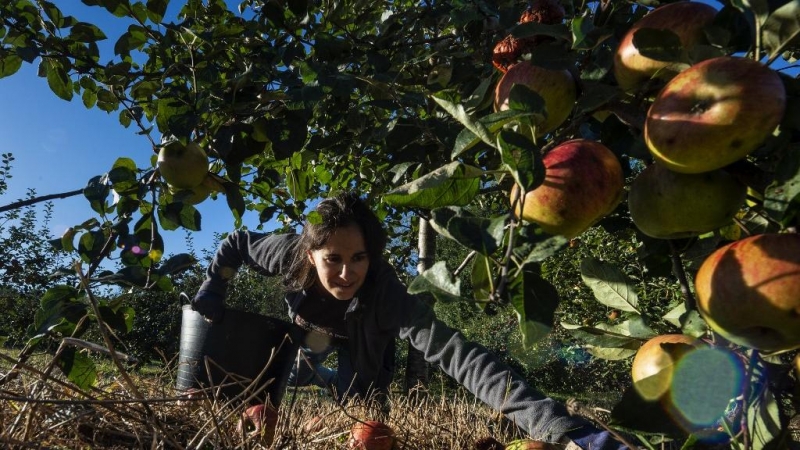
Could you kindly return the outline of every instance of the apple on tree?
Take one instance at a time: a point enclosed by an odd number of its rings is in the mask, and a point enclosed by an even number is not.
[[[769,233],[747,237],[728,244],[718,249],[705,259],[698,270],[695,280],[698,311],[712,329],[735,344],[768,352],[777,352],[800,348],[800,261],[800,235],[793,233]]]
[[[645,141],[654,158],[670,170],[685,173],[701,173],[721,168],[743,158],[760,146],[772,134],[783,118],[786,106],[786,92],[783,82],[775,71],[761,63],[747,58],[723,56],[700,62],[683,71],[664,86],[648,110],[644,128]]]
[[[355,423],[351,429],[349,438],[347,443],[348,449],[357,450],[391,450],[395,442],[394,431],[391,427],[382,422],[374,420]]]
[[[544,101],[546,116],[536,117],[536,136],[542,136],[554,130],[564,123],[571,113],[577,98],[577,89],[575,81],[570,72],[566,70],[556,70],[544,68],[527,61],[521,61],[510,67],[496,84],[494,96],[494,111],[501,111],[509,109],[509,98],[512,87],[516,84],[523,85],[540,96]]]
[[[208,159],[205,151],[196,142],[190,142],[184,146],[179,140],[173,140],[160,148],[157,159],[157,166],[161,175],[169,186],[173,189],[193,189],[203,183],[208,173]]]
[[[654,76],[664,79],[668,79],[676,75],[680,71],[672,67],[673,63],[650,58],[641,54],[640,50],[634,45],[634,36],[640,29],[654,29],[671,31],[679,38],[684,56],[683,60],[688,60],[687,54],[695,45],[701,42],[704,36],[704,29],[711,24],[717,13],[716,9],[705,3],[685,1],[666,4],[656,8],[634,23],[621,40],[615,53],[613,71],[618,84],[624,91],[632,91]]]
[[[685,334],[666,334],[653,337],[644,343],[637,351],[634,357],[631,368],[631,374],[635,389],[645,400],[659,400],[668,395],[670,390],[675,369],[679,361],[689,352],[706,344],[700,340]]]
[[[224,192],[224,188],[221,183],[211,176],[207,174],[202,183],[192,188],[186,189],[180,189],[170,185],[168,190],[173,196],[175,200],[192,205],[195,205],[200,203],[207,199],[213,192]]]
[[[641,232],[651,237],[662,239],[677,239],[695,236],[715,230],[730,223],[745,201],[747,187],[732,175],[720,169],[698,174],[687,174],[675,172],[664,167],[658,163],[653,163],[640,172],[631,184],[628,195],[628,207],[632,221]]]
[[[621,164],[612,151],[599,142],[581,139],[577,139],[562,143],[548,152],[543,159],[546,172],[543,183],[525,195],[522,205],[516,200],[520,194],[518,184],[513,186],[510,193],[510,199],[516,215],[524,220],[537,223],[545,232],[554,235],[561,235],[570,239],[580,234],[612,211],[619,204],[624,192],[624,181]]]

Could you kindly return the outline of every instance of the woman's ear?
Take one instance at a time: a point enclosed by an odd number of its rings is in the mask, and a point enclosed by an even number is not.
[[[310,264],[313,266],[315,266],[316,265],[314,260],[312,252],[310,250],[306,250],[306,254]]]

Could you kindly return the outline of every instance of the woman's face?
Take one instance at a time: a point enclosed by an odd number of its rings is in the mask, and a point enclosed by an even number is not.
[[[352,225],[337,229],[322,247],[308,252],[308,257],[310,261],[316,268],[319,284],[325,291],[338,300],[351,300],[363,284],[369,267],[369,259],[363,235],[358,226]]]

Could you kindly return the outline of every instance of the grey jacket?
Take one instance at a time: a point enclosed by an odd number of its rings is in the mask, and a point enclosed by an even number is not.
[[[391,383],[394,370],[394,342],[397,337],[408,340],[412,346],[422,352],[427,361],[436,365],[488,405],[502,413],[536,439],[551,442],[565,442],[566,432],[584,432],[594,429],[582,419],[569,415],[564,405],[543,395],[483,346],[466,340],[462,334],[437,319],[431,307],[415,296],[409,294],[391,266],[385,261],[371,261],[367,279],[346,314],[349,350],[361,393],[373,390],[386,391]],[[231,234],[221,245],[207,271],[207,277],[197,295],[225,296],[228,282],[244,263],[268,277],[283,274],[292,260],[298,234],[268,234],[240,231]],[[286,296],[291,318],[305,297],[304,293],[292,293]]]

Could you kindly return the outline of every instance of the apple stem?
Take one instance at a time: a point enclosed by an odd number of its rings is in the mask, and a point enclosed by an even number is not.
[[[685,308],[687,313],[696,309],[696,302],[691,292],[685,270],[678,250],[673,240],[669,240],[673,274],[677,277],[681,292],[684,298]]]

